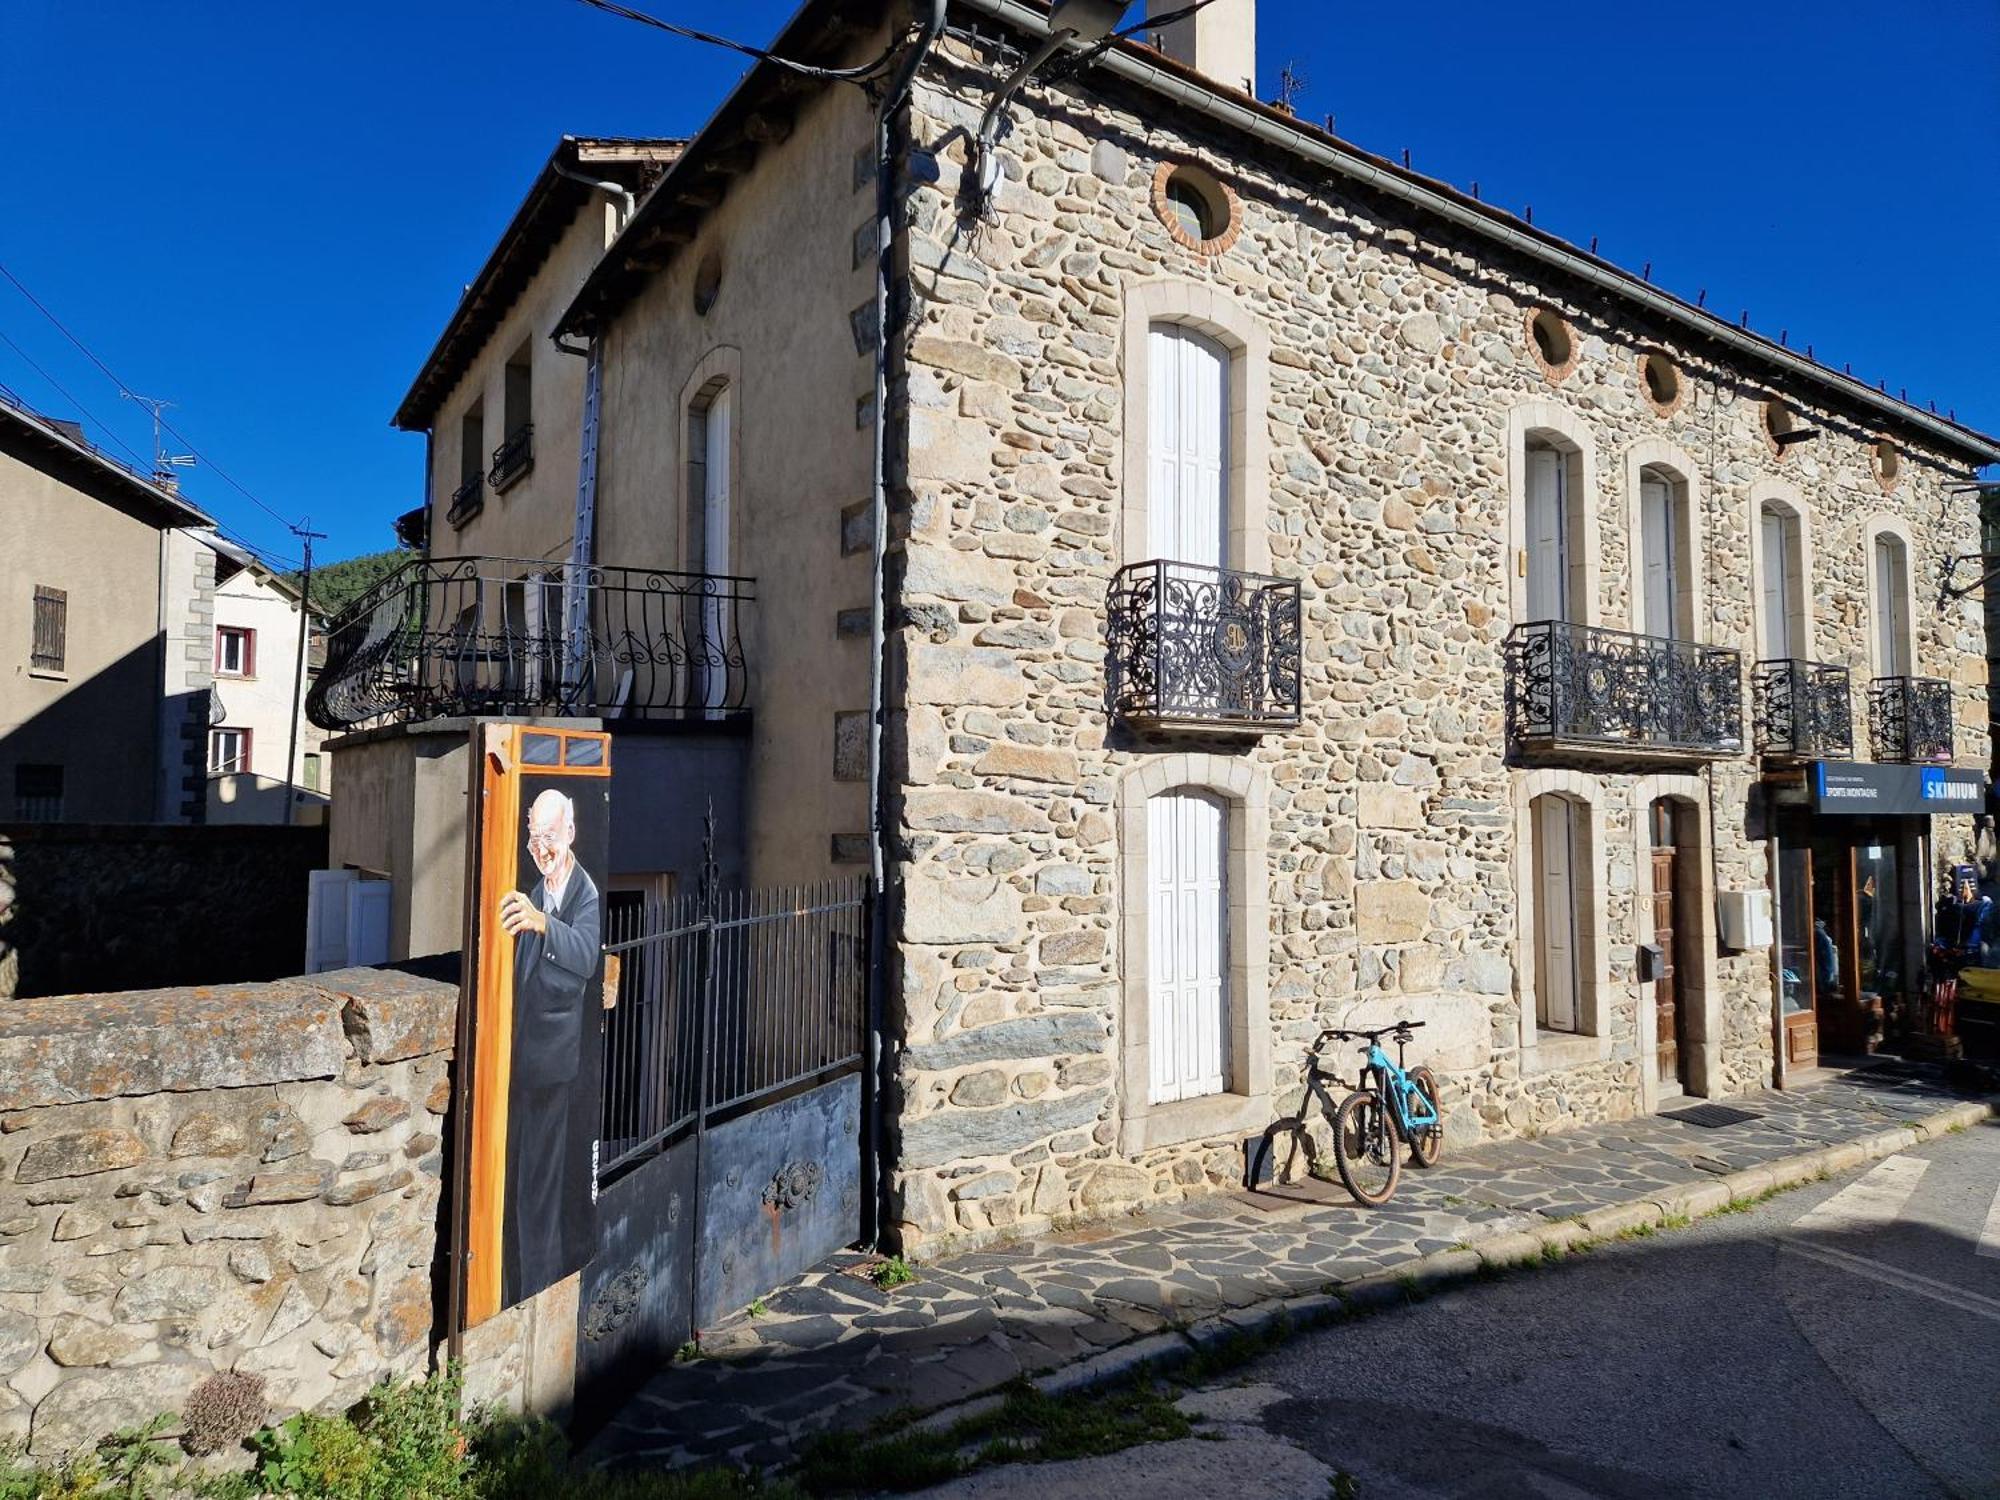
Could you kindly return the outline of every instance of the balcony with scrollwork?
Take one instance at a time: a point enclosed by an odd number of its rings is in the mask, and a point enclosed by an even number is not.
[[[503,493],[532,469],[534,460],[533,427],[531,423],[524,423],[511,433],[493,452],[488,482],[496,494]]]
[[[308,716],[323,729],[342,731],[460,716],[557,717],[714,723],[748,717],[749,682],[740,629],[744,611],[754,599],[754,579],[506,558],[468,557],[411,560],[354,602],[327,630],[326,660],[307,697]]]
[[[486,480],[485,475],[475,473],[466,479],[453,493],[446,515],[446,521],[454,529],[461,529],[483,510],[483,499]]]
[[[1952,686],[1945,680],[1900,676],[1873,679],[1868,686],[1868,711],[1874,758],[1879,762],[1909,764],[1949,764],[1954,750]]]
[[[1509,752],[1518,757],[1575,757],[1608,760],[1704,760],[1736,755],[1743,750],[1741,666],[1738,652],[1688,642],[1553,621],[1516,626],[1505,643],[1505,696]]]
[[[1114,579],[1108,602],[1110,702],[1113,716],[1136,727],[1210,729],[1251,733],[1297,726],[1301,710],[1301,591],[1298,581],[1162,559],[1122,567]]]
[[[1852,758],[1854,744],[1852,695],[1848,669],[1842,665],[1792,660],[1769,660],[1757,662],[1752,670],[1754,743],[1758,753],[1770,759],[1798,761]]]

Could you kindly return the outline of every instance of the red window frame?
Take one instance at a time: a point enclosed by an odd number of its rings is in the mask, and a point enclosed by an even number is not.
[[[216,675],[234,678],[250,678],[255,676],[255,656],[256,632],[253,628],[230,626],[217,626],[215,633],[214,660],[214,671]],[[242,667],[236,671],[226,671],[223,665],[223,646],[225,636],[240,636],[242,640]]]
[[[227,726],[211,728],[209,748],[209,775],[247,774],[251,768],[253,731],[246,727]],[[240,749],[236,763],[229,765],[222,765],[217,763],[217,747],[218,737],[227,734],[240,735]]]

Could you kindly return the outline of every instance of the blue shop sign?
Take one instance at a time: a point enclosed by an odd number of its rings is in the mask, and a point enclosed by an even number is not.
[[[1813,810],[1825,815],[1902,816],[1953,813],[1981,813],[1986,807],[1987,781],[1983,772],[1940,767],[1833,762],[1815,762],[1810,777]]]

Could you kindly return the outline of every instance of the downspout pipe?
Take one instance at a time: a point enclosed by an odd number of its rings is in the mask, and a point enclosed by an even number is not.
[[[2000,463],[2000,445],[1952,422],[1881,395],[1874,388],[1705,313],[1625,273],[1547,239],[1523,231],[1450,195],[1399,175],[1298,127],[1270,118],[1261,109],[1221,95],[1130,52],[1113,47],[1094,63],[1121,82],[1137,85],[1215,123],[1246,134],[1552,268],[1784,374],[1839,393],[1869,411],[1919,431],[1951,452],[1976,455],[1981,464]],[[1017,0],[959,0],[966,8],[1032,36],[1047,33],[1050,16]]]
[[[895,207],[894,131],[919,71],[946,26],[948,0],[931,0],[922,30],[879,103],[876,125],[877,225],[873,444],[870,510],[872,538],[869,731],[870,867],[872,891],[864,1121],[864,1237],[870,1245],[879,1245],[887,1214],[883,1104],[887,1085],[884,1037],[889,926],[886,881],[888,858],[887,780],[883,752],[886,711],[887,594],[890,296],[894,277]]]
[[[630,222],[636,209],[636,199],[633,192],[621,184],[612,181],[596,179],[566,166],[559,161],[550,163],[558,175],[596,189],[614,197],[623,204],[619,228]]]

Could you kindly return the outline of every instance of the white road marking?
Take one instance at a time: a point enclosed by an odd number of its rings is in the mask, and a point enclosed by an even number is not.
[[[2000,1301],[1880,1262],[1823,1245],[1788,1240],[1786,1248],[1797,1254],[1930,1299],[2000,1324]]]
[[[1983,1257],[2000,1258],[2000,1189],[1996,1193],[1988,1213],[1976,1249],[1976,1254]]]
[[[1793,1223],[1791,1231],[1848,1232],[1885,1227],[1897,1218],[1930,1165],[1929,1160],[1905,1155],[1891,1155],[1853,1183],[1825,1200]]]

